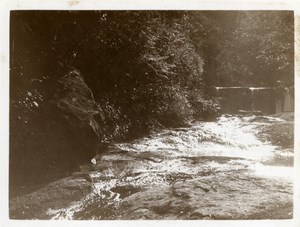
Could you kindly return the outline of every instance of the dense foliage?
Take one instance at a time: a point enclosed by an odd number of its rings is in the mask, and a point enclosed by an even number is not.
[[[204,76],[207,85],[228,86],[274,86],[277,80],[283,81],[287,85],[292,85],[294,80],[294,19],[293,12],[285,11],[215,11],[211,12],[193,12],[193,20],[196,25],[193,38],[198,39],[202,36],[202,52],[205,60],[204,69]]]
[[[76,166],[77,160],[91,158],[100,144],[111,139],[132,138],[161,127],[169,127],[184,125],[195,117],[198,101],[204,98],[202,77],[203,61],[201,52],[197,52],[189,36],[188,18],[184,13],[162,12],[68,12],[64,11],[50,12],[20,12],[12,12],[11,23],[11,134],[10,143],[11,182],[21,181],[24,176],[19,172],[22,168],[23,174],[32,176],[35,170],[44,169],[40,173],[46,177],[49,169],[62,168]]]

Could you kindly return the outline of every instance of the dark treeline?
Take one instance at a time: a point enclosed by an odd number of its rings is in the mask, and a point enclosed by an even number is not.
[[[205,88],[212,85],[256,85],[273,86],[276,80],[283,80],[289,83],[293,83],[293,14],[289,12],[275,12],[169,11],[13,11],[11,15],[10,48],[11,53],[10,84],[10,181],[11,185],[22,184],[31,177],[35,180],[41,178],[46,179],[52,177],[49,173],[59,172],[63,169],[74,167],[83,160],[87,160],[93,156],[97,150],[101,151],[104,144],[113,140],[134,138],[160,128],[183,126],[196,119],[209,119],[215,117],[220,109],[216,100],[206,95]]]
[[[207,37],[204,42],[205,57],[204,71],[207,84],[221,86],[274,86],[279,79],[289,85],[293,84],[294,80],[294,17],[293,12],[285,11],[218,11],[213,13],[209,12],[204,14],[208,21],[207,24],[212,24],[206,32]]]

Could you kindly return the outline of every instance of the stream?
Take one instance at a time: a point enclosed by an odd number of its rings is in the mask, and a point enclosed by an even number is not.
[[[255,130],[263,124],[273,124],[283,119],[265,116],[266,122],[253,121],[254,116],[228,116],[224,115],[214,122],[196,122],[190,127],[165,130],[128,143],[118,143],[110,146],[107,152],[97,155],[92,161],[93,163],[81,166],[79,171],[68,177],[52,183],[30,194],[13,199],[10,204],[12,218],[38,219],[91,219],[95,220],[106,219],[204,219],[281,219],[293,218],[293,151],[281,149],[267,142],[263,142],[256,137]]]

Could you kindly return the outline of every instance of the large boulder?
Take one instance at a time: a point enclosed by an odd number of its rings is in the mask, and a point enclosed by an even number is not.
[[[78,70],[71,70],[63,76],[42,80],[41,79],[38,86],[28,86],[28,89],[24,89],[25,95],[11,96],[10,142],[10,179],[11,193],[15,189],[40,182],[48,181],[53,178],[60,176],[68,171],[72,170],[81,163],[92,158],[95,154],[102,135],[98,122],[101,122],[102,118],[101,112],[94,99],[92,92],[85,82],[83,77]]]

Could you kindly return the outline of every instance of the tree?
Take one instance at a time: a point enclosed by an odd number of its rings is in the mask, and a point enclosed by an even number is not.
[[[293,83],[293,16],[292,12],[282,11],[216,11],[212,12],[193,12],[194,36],[194,42],[202,43],[198,47],[203,50],[204,58],[204,74],[205,80],[208,85],[226,86],[244,86],[248,85],[263,86],[273,86],[277,80],[282,80],[288,83]]]

